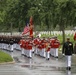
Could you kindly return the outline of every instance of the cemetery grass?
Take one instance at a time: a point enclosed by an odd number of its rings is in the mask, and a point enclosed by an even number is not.
[[[0,63],[11,62],[13,61],[12,57],[8,54],[7,54],[4,52],[0,51]]]

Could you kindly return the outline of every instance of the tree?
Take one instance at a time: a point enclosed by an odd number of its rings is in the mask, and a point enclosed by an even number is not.
[[[58,24],[60,28],[63,32],[63,41],[65,41],[65,34],[64,36],[65,32],[64,34],[65,27],[69,26],[73,26],[71,25],[75,26],[76,22],[76,0],[32,0],[34,1],[28,0],[1,0],[0,3],[0,24],[3,25],[4,25],[9,28],[10,24],[12,23],[12,24],[15,30],[16,27],[19,31],[19,29],[21,30],[23,28],[27,21],[29,21],[30,16],[33,16],[34,21],[34,25],[37,25],[37,27],[35,26],[36,28],[43,27],[40,29],[45,30],[51,30],[51,27],[54,27],[55,28]],[[44,28],[45,26],[46,28],[46,29]]]
[[[75,5],[76,2],[73,0],[68,0],[64,2],[60,2],[59,5],[59,17],[58,15],[59,19],[59,23],[58,23],[63,33],[63,43],[65,40],[65,31],[64,33],[65,27],[75,24],[74,22],[75,20],[75,16],[76,10],[75,12],[76,8],[76,3]]]

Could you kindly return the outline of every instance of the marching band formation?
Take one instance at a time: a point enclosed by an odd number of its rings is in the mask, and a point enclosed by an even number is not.
[[[14,52],[12,51],[16,48],[19,48],[17,47],[18,45],[19,40],[20,42],[21,37],[19,36],[10,36],[0,35],[0,48],[6,50]]]
[[[26,57],[30,57],[31,59],[33,51],[35,54],[45,58],[45,56],[47,60],[48,59],[49,61],[50,55],[50,54],[55,57],[58,58],[58,49],[60,45],[59,40],[58,41],[57,37],[49,38],[45,38],[39,39],[41,38],[37,37],[32,40],[31,38],[26,38],[28,39],[22,38],[19,42],[20,47],[22,50],[22,54],[28,56]]]
[[[35,55],[39,55],[41,57],[47,58],[45,59],[48,60],[50,59],[50,56],[52,56],[56,58],[58,58],[58,50],[60,46],[60,43],[57,37],[56,36],[51,38],[47,38],[43,37],[44,38],[39,38],[39,36],[38,36],[34,38],[19,36],[7,36],[3,35],[1,36],[0,34],[0,49],[7,50],[13,52],[13,50],[20,50],[22,55],[29,57],[27,58],[32,58],[33,56],[33,52]],[[62,53],[63,55],[64,53],[67,59],[66,62],[67,60],[66,65],[67,63],[67,67],[70,71],[71,67],[71,57],[73,53],[73,44],[68,40],[71,38],[67,38],[67,41],[63,44]]]
[[[48,61],[50,57],[50,55],[56,58],[58,58],[58,49],[60,45],[60,43],[58,39],[57,38],[57,37],[48,38],[42,37],[44,38],[39,38],[39,36],[37,36],[37,37],[33,39],[31,38],[27,38],[20,36],[6,36],[2,35],[4,36],[0,36],[0,48],[3,49],[11,51],[15,50],[13,49],[21,50],[21,54],[26,56],[30,58],[32,58],[32,53],[33,53],[42,57],[46,58]]]

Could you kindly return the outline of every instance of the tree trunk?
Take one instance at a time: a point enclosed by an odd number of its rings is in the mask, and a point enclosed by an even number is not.
[[[62,45],[65,41],[65,25],[64,27],[65,23],[63,22],[65,22],[62,17],[61,15],[60,20],[60,29],[62,32],[62,36],[63,40],[62,41]]]
[[[63,24],[62,29],[62,35],[63,39],[62,43],[66,42],[65,41],[65,29]]]

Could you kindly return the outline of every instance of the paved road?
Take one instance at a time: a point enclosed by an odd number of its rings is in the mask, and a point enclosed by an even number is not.
[[[51,57],[49,61],[44,58],[41,57],[33,54],[33,58],[31,59],[21,55],[21,51],[14,50],[14,52],[3,51],[9,53],[14,59],[16,63],[12,64],[6,64],[8,65],[4,64],[6,65],[0,65],[0,75],[76,75],[76,71],[75,73],[76,69],[76,62],[74,61],[73,60],[72,66],[72,70],[70,71],[66,71],[65,66],[65,61],[64,63],[65,59],[64,56],[62,59],[61,57],[63,56],[59,55],[62,56],[58,58],[60,59],[57,59],[53,57]]]

